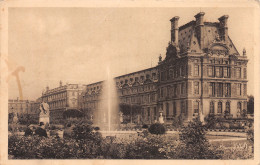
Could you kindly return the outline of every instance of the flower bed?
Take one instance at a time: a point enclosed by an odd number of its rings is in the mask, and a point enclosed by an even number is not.
[[[242,142],[230,143],[232,142],[217,142],[213,144],[209,143],[206,134],[206,130],[200,122],[196,121],[188,124],[188,126],[182,128],[178,134],[172,134],[178,136],[172,136],[171,134],[155,135],[149,134],[147,130],[145,130],[139,134],[130,134],[126,137],[122,136],[118,136],[110,135],[103,138],[98,131],[96,133],[90,125],[77,125],[73,130],[73,134],[69,137],[59,138],[55,136],[46,138],[45,137],[31,136],[26,137],[24,136],[17,136],[14,134],[9,135],[8,144],[8,148],[9,158],[14,159],[249,159],[253,158],[253,150],[252,146],[253,138],[252,131],[250,132],[250,142],[246,145]]]

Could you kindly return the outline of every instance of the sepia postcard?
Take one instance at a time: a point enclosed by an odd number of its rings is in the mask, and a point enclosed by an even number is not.
[[[251,1],[125,1],[4,1],[0,2],[1,39],[0,84],[1,117],[0,164],[96,164],[202,164],[260,164],[259,139],[259,76],[259,2]]]

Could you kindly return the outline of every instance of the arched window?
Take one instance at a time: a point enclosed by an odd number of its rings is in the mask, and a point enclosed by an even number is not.
[[[210,103],[210,113],[214,114],[214,102],[212,100]]]
[[[226,110],[229,115],[230,113],[230,102],[226,102]]]
[[[218,113],[222,113],[222,102],[218,102]]]

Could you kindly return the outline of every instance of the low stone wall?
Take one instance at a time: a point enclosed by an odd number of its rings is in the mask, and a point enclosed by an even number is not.
[[[206,135],[218,136],[222,136],[237,137],[241,137],[246,138],[247,136],[248,135],[244,132],[220,132],[214,131],[210,131],[206,133],[208,134]]]

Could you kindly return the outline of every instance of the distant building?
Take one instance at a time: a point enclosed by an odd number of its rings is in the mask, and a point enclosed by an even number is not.
[[[19,98],[15,99],[9,99],[8,102],[8,107],[9,119],[11,120],[13,119],[11,119],[14,113],[16,113],[19,120],[21,122],[28,123],[26,122],[30,120],[35,122],[38,120],[39,114],[39,106],[37,103],[37,102],[29,100],[19,100]]]
[[[56,88],[52,89],[49,89],[49,87],[46,87],[46,91],[41,94],[43,95],[39,99],[48,103],[50,108],[50,123],[58,123],[62,120],[64,119],[64,112],[70,110],[79,110],[79,96],[84,88],[84,85],[74,84],[70,84],[62,85],[62,82],[60,82],[60,86]]]
[[[136,105],[141,106],[141,111],[133,120],[133,122],[140,123],[152,123],[158,121],[159,111],[163,111],[163,115],[166,123],[171,124],[173,120],[181,115],[183,119],[187,121],[200,114],[204,116],[213,115],[221,117],[226,116],[235,118],[240,117],[242,110],[247,110],[247,64],[248,60],[244,49],[242,56],[238,51],[228,35],[228,25],[227,27],[228,16],[225,15],[219,18],[219,22],[205,22],[204,19],[205,12],[201,12],[195,15],[196,20],[179,27],[178,24],[179,17],[173,17],[171,20],[171,40],[168,45],[165,60],[160,55],[158,65],[155,67],[124,75],[115,78],[119,98],[121,104]],[[99,102],[102,91],[103,81],[91,84],[88,84],[84,92],[81,97],[81,107],[87,113],[92,113],[98,110]]]

